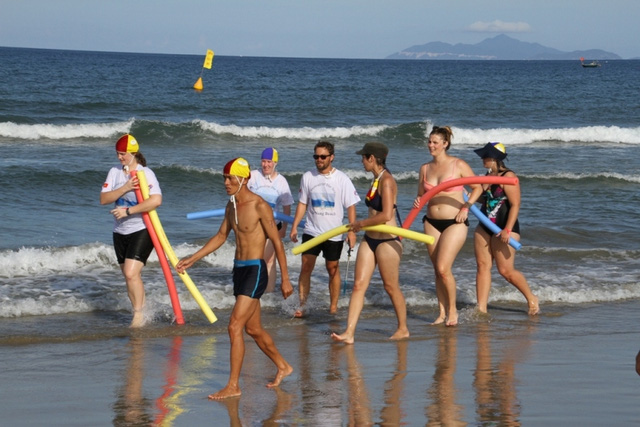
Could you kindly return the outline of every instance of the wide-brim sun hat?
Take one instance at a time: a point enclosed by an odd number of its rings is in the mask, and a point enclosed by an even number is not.
[[[498,142],[488,142],[486,145],[479,149],[473,150],[477,155],[482,158],[490,158],[499,160],[503,160],[507,157],[506,148],[502,143]]]

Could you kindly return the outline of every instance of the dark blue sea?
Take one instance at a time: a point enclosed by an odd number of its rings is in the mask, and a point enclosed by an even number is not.
[[[4,422],[13,425],[69,425],[103,425],[264,425],[637,425],[637,379],[632,362],[639,347],[637,317],[640,308],[640,215],[640,61],[607,61],[598,68],[581,68],[579,61],[424,61],[215,57],[211,71],[202,69],[204,56],[137,54],[0,48],[0,358],[4,364],[0,401]],[[264,324],[295,371],[278,389],[265,389],[274,369],[254,344],[248,344],[241,380],[244,396],[221,403],[207,402],[206,395],[223,387],[227,379],[229,346],[226,327],[233,302],[231,282],[233,239],[190,269],[189,275],[220,320],[211,326],[184,285],[175,276],[186,325],[175,325],[165,280],[155,253],[143,271],[149,326],[130,331],[131,307],[113,249],[111,207],[99,205],[99,194],[109,168],[118,164],[113,145],[120,135],[132,132],[159,180],[164,198],[158,214],[178,258],[193,253],[218,230],[220,218],[188,220],[187,213],[223,208],[227,202],[220,171],[228,160],[242,155],[257,169],[261,150],[271,145],[281,152],[278,169],[287,179],[295,195],[302,174],[313,167],[313,145],[322,138],[336,143],[335,166],[349,174],[362,198],[371,182],[355,152],[367,141],[382,141],[391,148],[387,164],[399,182],[399,215],[406,217],[416,196],[419,165],[430,160],[425,143],[432,125],[451,125],[454,135],[451,153],[466,160],[478,175],[485,172],[473,150],[493,140],[507,146],[507,165],[519,175],[523,202],[520,214],[522,245],[515,262],[540,300],[541,315],[527,317],[524,297],[494,271],[488,316],[475,312],[475,265],[472,236],[477,220],[472,217],[469,238],[454,263],[460,318],[457,328],[430,326],[438,311],[433,272],[425,246],[405,238],[400,276],[412,338],[396,344],[387,340],[395,328],[395,316],[378,274],[374,274],[353,346],[332,345],[328,331],[344,329],[350,293],[341,296],[338,315],[328,316],[327,275],[320,261],[312,277],[309,317],[291,319],[298,304],[297,293],[284,302],[279,292],[262,296]],[[292,282],[296,286],[301,261],[287,237],[285,244]],[[353,263],[344,252],[340,269],[349,286],[353,283]],[[202,72],[204,90],[191,88]],[[419,220],[411,228],[422,232]]]
[[[1,48],[0,53],[0,219],[0,318],[102,312],[128,315],[129,301],[112,249],[109,207],[98,204],[100,189],[109,168],[117,163],[113,143],[122,133],[132,132],[160,181],[164,199],[158,215],[179,258],[191,253],[218,230],[219,219],[186,220],[187,213],[224,207],[227,200],[221,181],[221,167],[231,158],[243,156],[256,168],[262,148],[274,145],[280,152],[279,170],[288,180],[295,194],[302,173],[314,167],[311,148],[320,139],[332,140],[338,149],[335,164],[352,178],[362,196],[371,181],[354,152],[369,140],[383,141],[391,148],[388,163],[400,186],[399,212],[406,215],[416,194],[418,167],[430,158],[425,147],[426,135],[433,125],[450,125],[455,133],[451,153],[466,160],[481,175],[482,163],[472,151],[490,141],[503,141],[509,153],[507,164],[520,175],[523,198],[521,217],[523,246],[516,260],[543,306],[556,303],[575,305],[640,298],[638,233],[640,159],[640,61],[610,61],[595,69],[583,69],[577,61],[424,61],[215,57],[212,70],[202,70],[202,56],[89,52]],[[230,243],[192,269],[191,276],[213,309],[230,309],[234,300],[228,291],[234,246]],[[401,282],[411,307],[436,307],[433,274],[423,245],[406,240]],[[154,254],[144,273],[150,316],[160,322],[171,321],[171,309],[158,259]],[[473,251],[471,237],[454,264],[461,304],[475,302]],[[515,289],[496,277],[491,302],[517,306],[524,301]],[[324,269],[318,268],[313,278],[316,309],[323,312],[327,303]],[[295,297],[284,303],[278,295],[267,295],[262,304],[289,313],[296,305]],[[182,305],[194,322],[200,320],[199,308],[179,282]],[[388,311],[389,301],[380,286],[373,286],[367,302]],[[289,255],[294,284],[300,264],[299,256]],[[204,90],[191,88],[202,71]],[[288,251],[294,244],[286,238]]]

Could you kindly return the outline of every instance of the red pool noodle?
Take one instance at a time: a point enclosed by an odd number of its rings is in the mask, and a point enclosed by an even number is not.
[[[403,223],[402,228],[408,229],[420,211],[427,203],[431,198],[440,192],[448,188],[462,185],[479,184],[489,184],[516,185],[518,182],[518,178],[514,177],[490,176],[471,176],[467,177],[459,178],[444,182],[432,188],[421,196],[418,208],[412,208]]]
[[[143,212],[142,215],[143,220],[152,240],[155,249],[160,262],[161,266],[167,285],[173,310],[178,325],[182,325],[185,323],[173,277],[166,255],[159,241],[147,212]],[[139,188],[135,190],[137,201],[140,203],[144,201],[141,190]],[[137,176],[135,171],[131,172],[132,176]]]

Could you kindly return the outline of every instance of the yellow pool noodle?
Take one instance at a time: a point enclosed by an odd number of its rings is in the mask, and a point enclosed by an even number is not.
[[[417,232],[399,227],[380,224],[381,225],[366,226],[361,229],[393,234],[428,244],[433,244],[435,238],[426,234]],[[345,233],[349,231],[348,225],[341,225],[309,240],[293,248],[292,253],[296,255],[316,246],[325,241],[337,235]]]
[[[430,245],[434,243],[435,239],[433,236],[427,234],[405,229],[401,227],[391,226],[382,224],[381,225],[367,226],[362,228],[365,230],[369,230],[392,234],[396,235],[421,242]]]
[[[179,261],[172,248],[162,226],[157,213],[155,209],[148,213],[158,238],[167,256],[174,269]],[[193,282],[187,273],[183,272],[178,274],[209,321],[213,323],[217,321],[217,318],[210,308]],[[138,170],[137,174],[142,194],[145,200],[149,198],[149,187],[143,170]]]

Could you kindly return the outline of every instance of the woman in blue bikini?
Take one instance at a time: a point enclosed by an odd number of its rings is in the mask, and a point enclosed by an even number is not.
[[[396,235],[367,230],[363,240],[359,245],[355,267],[354,285],[351,296],[346,330],[340,335],[332,333],[333,340],[349,344],[353,343],[357,323],[364,304],[364,297],[377,264],[382,279],[384,288],[391,300],[396,313],[398,325],[396,330],[390,339],[397,340],[409,337],[406,316],[406,303],[399,284],[399,266],[402,253],[402,244]],[[364,200],[368,210],[368,218],[350,224],[351,230],[357,232],[364,227],[384,224],[394,226],[400,224],[396,208],[397,192],[397,183],[385,165],[388,149],[383,143],[371,142],[355,153],[362,156],[362,162],[365,170],[373,173],[374,181]]]
[[[458,314],[456,306],[456,282],[452,272],[452,266],[467,237],[468,229],[468,207],[481,195],[481,186],[472,184],[473,191],[467,204],[463,198],[464,187],[460,186],[451,187],[435,195],[428,203],[427,212],[423,219],[425,233],[435,237],[434,244],[426,246],[435,272],[436,292],[439,304],[439,316],[432,324],[444,323],[448,326],[455,326],[458,322]],[[417,199],[414,202],[414,207],[420,207],[420,197],[432,188],[444,182],[463,177],[474,176],[473,171],[467,163],[460,159],[446,154],[450,147],[453,133],[449,127],[434,126],[429,136],[428,149],[433,158],[430,162],[424,164],[420,167]]]

